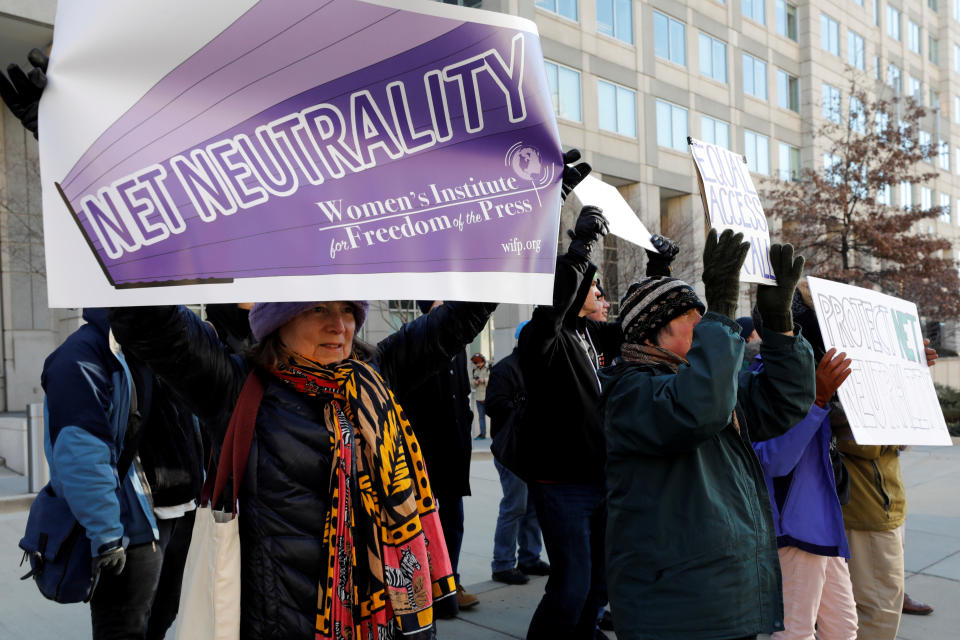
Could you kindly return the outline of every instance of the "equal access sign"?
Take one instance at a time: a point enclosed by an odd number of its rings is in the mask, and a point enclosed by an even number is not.
[[[710,226],[720,231],[730,229],[744,234],[744,240],[750,242],[750,251],[741,269],[740,281],[772,285],[776,283],[769,257],[770,239],[768,225],[762,205],[743,156],[719,146],[688,137],[688,142],[695,166],[705,212]]]

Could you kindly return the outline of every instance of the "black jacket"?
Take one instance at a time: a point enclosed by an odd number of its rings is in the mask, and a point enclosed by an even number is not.
[[[600,386],[595,365],[591,363],[577,333],[587,331],[597,352],[618,352],[622,337],[619,324],[594,322],[577,316],[591,287],[596,268],[588,259],[569,252],[557,259],[552,306],[539,306],[521,333],[518,346],[520,365],[527,388],[529,420],[524,424],[520,447],[531,464],[529,476],[532,480],[591,483],[604,483],[605,441],[600,413]]]
[[[330,477],[331,438],[323,423],[324,401],[299,394],[269,374],[259,371],[266,386],[257,416],[256,429],[241,490],[239,519],[242,561],[241,630],[242,638],[288,640],[314,638],[319,584],[326,582],[326,551],[322,543]],[[191,405],[214,442],[221,442],[243,381],[253,365],[248,360],[229,354],[210,328],[184,307],[115,308],[110,314],[114,333],[125,349],[145,361]],[[480,332],[495,305],[472,303],[451,303],[405,326],[379,343],[371,362],[398,396],[444,365]]]
[[[398,399],[413,427],[423,453],[433,491],[443,504],[443,497],[454,498],[470,495],[469,472],[472,449],[472,438],[471,434],[473,415],[469,405],[470,384],[468,379],[466,352],[461,349],[446,366],[433,374],[415,389],[406,393]]]
[[[485,405],[485,410],[491,419],[491,438],[496,439],[501,430],[510,423],[520,418],[526,401],[526,390],[519,362],[518,353],[516,347],[511,354],[496,364],[491,369],[487,389]]]

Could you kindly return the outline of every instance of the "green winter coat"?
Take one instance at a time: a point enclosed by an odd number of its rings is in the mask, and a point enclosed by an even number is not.
[[[748,439],[763,440],[780,435],[802,419],[816,398],[812,349],[804,339],[765,331],[761,352],[765,366],[761,373],[740,371],[744,346],[736,322],[709,311],[695,328],[688,363],[675,374],[665,367],[623,363],[602,371],[607,452],[608,517],[606,547],[609,595],[619,638],[729,639],[784,629],[781,582],[775,534],[763,473]],[[736,406],[741,435],[732,426],[731,414]]]

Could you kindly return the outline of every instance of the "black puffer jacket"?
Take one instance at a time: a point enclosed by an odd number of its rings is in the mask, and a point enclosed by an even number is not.
[[[323,424],[323,401],[301,395],[264,373],[265,390],[257,418],[255,434],[240,495],[240,529],[242,556],[241,634],[243,638],[289,640],[314,638],[319,583],[326,582],[325,552],[322,540],[330,477],[331,439]],[[252,365],[249,361],[228,354],[211,329],[184,307],[116,308],[110,313],[113,331],[123,347],[145,361],[193,407],[213,442],[221,441],[243,382]],[[405,326],[378,344],[371,362],[398,395],[450,361],[481,329],[496,305],[473,303],[451,303]]]
[[[518,350],[521,371],[527,387],[526,421],[519,435],[520,450],[531,465],[528,474],[532,480],[585,483],[603,483],[606,448],[600,412],[600,385],[595,364],[590,361],[577,333],[588,332],[597,353],[618,353],[623,336],[619,324],[595,322],[578,316],[591,286],[597,268],[585,258],[569,252],[557,259],[552,306],[538,306],[519,337]]]

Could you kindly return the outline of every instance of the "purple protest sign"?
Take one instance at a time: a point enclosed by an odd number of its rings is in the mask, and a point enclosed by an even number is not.
[[[557,240],[561,151],[538,39],[534,30],[454,18],[447,7],[423,13],[350,0],[261,0],[159,80],[96,138],[58,180],[57,188],[110,284],[118,289],[219,282],[261,277],[460,272],[552,274]]]

